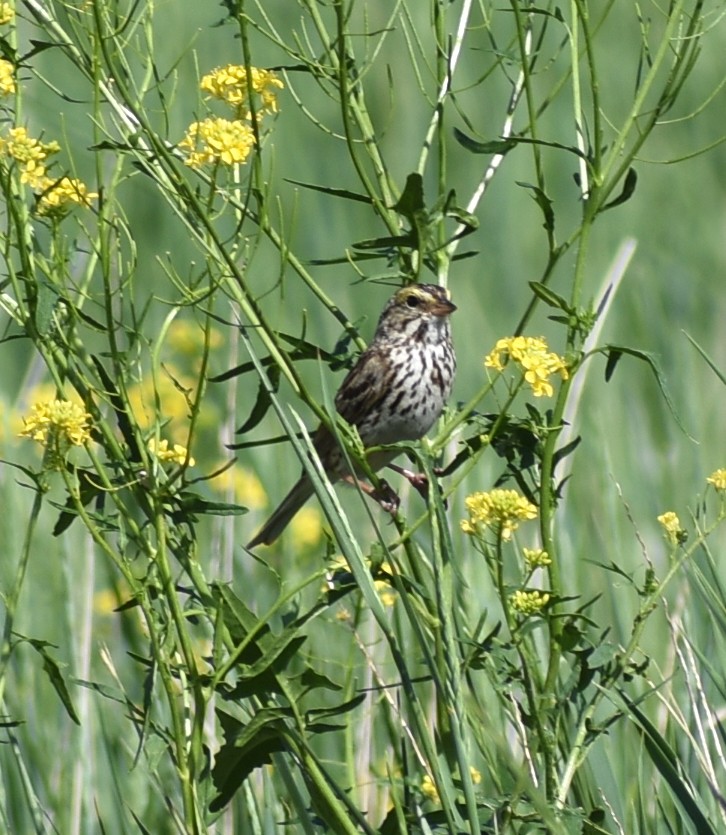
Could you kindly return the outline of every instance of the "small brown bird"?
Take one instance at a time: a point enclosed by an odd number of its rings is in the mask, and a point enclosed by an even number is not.
[[[456,362],[450,331],[449,316],[456,308],[445,289],[431,284],[418,284],[400,289],[387,303],[380,317],[373,340],[345,378],[335,398],[336,410],[347,422],[356,427],[364,446],[370,447],[420,439],[431,427],[440,415],[449,397],[456,368]],[[313,492],[313,487],[305,472],[247,547],[273,543]],[[336,438],[322,424],[313,436],[313,444],[330,479],[352,478]],[[377,452],[368,458],[374,472],[389,464],[398,454],[394,450]],[[372,492],[372,487],[361,485],[368,492]]]

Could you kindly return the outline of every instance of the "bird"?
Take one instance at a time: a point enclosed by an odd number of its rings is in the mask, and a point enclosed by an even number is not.
[[[389,299],[381,314],[371,343],[360,355],[340,386],[334,401],[337,412],[357,430],[365,448],[417,440],[423,437],[439,417],[449,398],[456,369],[456,360],[451,334],[449,316],[457,309],[446,289],[434,284],[411,284],[400,289]],[[305,471],[267,521],[248,544],[248,549],[275,541],[315,490]],[[384,502],[371,486],[355,478],[335,437],[322,423],[313,435],[313,445],[329,478],[333,481],[339,480],[356,481],[363,490]],[[398,453],[394,450],[379,450],[366,456],[371,470],[376,471],[390,464]]]

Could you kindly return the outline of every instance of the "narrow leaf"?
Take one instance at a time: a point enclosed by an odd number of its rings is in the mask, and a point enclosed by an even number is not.
[[[543,227],[550,233],[554,231],[555,223],[555,218],[554,211],[552,207],[552,201],[540,187],[521,181],[517,181],[517,185],[531,191],[533,198],[542,212],[544,219]]]
[[[475,140],[457,128],[454,128],[454,135],[457,141],[465,148],[471,152],[477,154],[504,154],[516,146],[517,140],[511,139],[493,140],[482,142]]]
[[[684,332],[686,337],[701,355],[711,369],[717,376],[722,383],[726,386],[726,377],[716,363],[694,339],[686,332]]]
[[[187,492],[180,495],[183,510],[193,514],[202,514],[218,516],[238,516],[248,513],[248,508],[236,504],[221,502],[210,501],[195,493]]]
[[[241,427],[236,430],[236,434],[244,434],[250,431],[258,425],[262,420],[271,406],[271,401],[270,394],[264,382],[260,381],[256,400],[251,412],[247,419]],[[274,391],[279,390],[280,370],[278,366],[271,366],[268,371],[268,378],[273,387]]]
[[[86,507],[95,498],[103,499],[104,494],[94,482],[90,471],[79,468],[76,471],[79,488],[79,499],[82,506]],[[58,536],[64,532],[77,517],[76,503],[73,497],[69,496],[61,513],[52,531],[53,536]]]
[[[411,235],[402,235],[398,236],[387,236],[359,241],[352,244],[353,248],[363,250],[382,249],[386,250],[398,246],[411,246],[414,242]]]
[[[400,214],[409,220],[413,224],[417,215],[425,211],[423,180],[422,176],[415,172],[408,175],[403,193],[393,208]]]
[[[538,298],[553,308],[561,309],[569,315],[571,312],[571,308],[566,299],[553,291],[546,285],[540,282],[533,281],[528,283],[531,289]]]
[[[659,771],[700,835],[716,835],[716,830],[703,812],[704,804],[694,793],[693,786],[686,782],[679,768],[679,759],[667,741],[639,708],[622,692],[620,693],[636,723],[640,728],[646,748],[655,766]]]
[[[308,189],[316,191],[336,197],[358,202],[362,202],[371,205],[373,202],[369,196],[344,189],[333,188],[304,182],[288,178],[284,178],[286,182]]]
[[[79,725],[81,724],[73,704],[59,665],[48,652],[46,648],[52,645],[44,641],[33,639],[27,639],[28,643],[39,653],[43,660],[43,670],[47,674],[51,684],[55,690],[72,721]]]
[[[621,193],[611,201],[603,206],[601,210],[602,212],[622,204],[629,200],[635,190],[637,182],[637,172],[631,167],[626,174]]]
[[[695,440],[686,429],[676,410],[668,389],[666,383],[665,378],[655,355],[642,350],[623,346],[606,345],[596,350],[608,355],[613,351],[632,356],[644,362],[651,370],[667,406],[678,426],[689,439],[695,441]]]
[[[605,372],[605,381],[609,382],[613,375],[616,367],[622,357],[622,351],[612,348],[607,355],[607,360]]]

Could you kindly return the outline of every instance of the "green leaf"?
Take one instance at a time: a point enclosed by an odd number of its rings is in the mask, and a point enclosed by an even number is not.
[[[76,467],[75,471],[78,481],[79,499],[82,506],[87,507],[93,499],[98,497],[102,502],[104,497],[104,493],[93,480],[93,472]],[[53,536],[58,536],[66,530],[77,517],[76,503],[73,497],[69,496],[59,517],[52,531]]]
[[[717,364],[694,339],[686,332],[684,332],[686,337],[701,355],[711,369],[717,376],[722,383],[726,386],[726,377]]]
[[[465,148],[471,152],[477,154],[505,154],[518,144],[516,139],[507,139],[493,140],[482,142],[475,140],[457,128],[454,128],[454,135],[457,141]]]
[[[536,296],[545,303],[554,308],[561,309],[570,316],[572,309],[566,299],[553,291],[546,285],[540,282],[533,281],[528,284]]]
[[[37,295],[35,301],[34,316],[34,320],[37,330],[40,335],[47,335],[51,325],[54,311],[60,296],[57,288],[44,278],[37,281]]]
[[[253,663],[260,657],[261,652],[256,642],[265,636],[271,634],[270,627],[259,620],[234,593],[229,586],[219,583],[213,583],[212,588],[213,595],[219,606],[222,614],[224,624],[233,640],[238,645],[243,643],[251,633],[255,634],[254,640],[245,650],[240,659],[246,663]]]
[[[317,185],[288,178],[284,178],[286,182],[308,189],[316,191],[336,197],[358,202],[362,202],[372,206],[372,199],[367,195],[350,191],[346,189],[341,189]]]
[[[611,201],[603,206],[601,212],[615,207],[624,203],[631,197],[635,190],[637,182],[637,172],[631,166],[626,174],[621,193]]]
[[[308,342],[301,337],[281,332],[276,332],[276,336],[291,345],[293,349],[288,352],[288,356],[291,361],[295,361],[310,359],[320,360],[329,364],[337,360],[337,354],[325,350],[318,345]],[[235,377],[254,371],[255,366],[252,362],[248,361],[210,378],[210,382],[224,382]],[[276,362],[272,357],[268,356],[260,360],[261,365],[268,370],[276,367]]]
[[[236,516],[243,515],[249,512],[248,508],[235,504],[222,502],[210,501],[195,493],[189,492],[185,492],[180,495],[182,509],[186,512],[194,514],[221,516]]]
[[[315,718],[317,720],[341,715],[352,711],[365,701],[366,694],[362,693],[343,703],[333,707],[325,708],[317,708],[306,711],[306,719],[310,719]]]
[[[312,690],[317,688],[321,688],[333,691],[338,691],[342,690],[342,686],[334,682],[328,677],[309,667],[308,666],[299,678],[299,682],[306,691]]]
[[[625,346],[605,345],[592,353],[600,352],[609,357],[612,352],[621,355],[629,355],[644,362],[651,370],[667,406],[678,426],[690,440],[696,441],[686,429],[676,410],[666,383],[665,378],[655,355],[645,351]],[[620,359],[619,355],[612,362],[608,361],[608,367],[611,373],[615,363]]]
[[[413,245],[414,241],[411,235],[407,234],[405,235],[391,236],[387,236],[371,239],[367,239],[353,243],[352,248],[361,250],[389,250],[394,247],[405,246],[409,247]]]
[[[613,348],[607,355],[607,359],[605,373],[605,381],[609,382],[613,375],[616,367],[623,355],[622,351]]]
[[[682,776],[682,770],[680,760],[667,741],[639,708],[624,693],[619,692],[641,732],[645,746],[654,764],[693,823],[699,835],[716,835],[716,830],[707,818],[702,810],[705,804],[698,796],[694,786]]]
[[[54,646],[48,642],[36,639],[22,638],[39,653],[43,660],[43,670],[47,674],[51,684],[55,690],[72,721],[79,725],[81,724],[74,707],[59,665],[48,652],[46,648]]]
[[[517,181],[517,185],[531,191],[533,198],[542,212],[544,219],[543,227],[550,233],[554,232],[555,222],[555,217],[552,205],[552,201],[540,187],[521,181]]]
[[[356,252],[348,251],[344,256],[326,259],[311,259],[309,263],[314,266],[331,266],[343,264],[357,263],[365,261],[371,261],[379,259],[386,256],[386,253],[376,252]]]
[[[255,428],[263,419],[271,405],[271,395],[265,383],[261,380],[258,387],[257,397],[254,405],[247,419],[241,427],[236,430],[236,434],[244,434]],[[275,365],[271,365],[268,370],[268,378],[275,392],[278,390],[281,373],[279,367]]]
[[[129,449],[131,462],[141,463],[142,458],[134,430],[134,426],[129,416],[127,405],[114,382],[97,356],[93,354],[91,358],[101,380],[104,393],[114,410],[119,429]]]
[[[222,710],[217,710],[217,716],[223,731],[224,741],[215,758],[215,764],[211,774],[218,793],[210,803],[210,811],[215,812],[224,808],[252,771],[271,762],[271,755],[288,749],[288,731],[285,720],[293,712],[289,709],[268,707],[258,710],[250,722],[246,724]]]
[[[578,435],[574,439],[564,446],[556,450],[553,456],[553,467],[557,466],[561,460],[565,459],[567,456],[572,454],[581,442],[582,438]]]
[[[408,175],[404,189],[399,199],[393,208],[407,219],[414,225],[421,213],[425,213],[426,209],[424,200],[423,177],[418,173],[415,172]]]

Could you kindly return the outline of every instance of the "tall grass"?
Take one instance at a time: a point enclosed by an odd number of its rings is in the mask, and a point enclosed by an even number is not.
[[[694,407],[694,389],[709,382],[715,403],[724,382],[713,338],[698,325],[723,304],[713,283],[707,304],[684,291],[684,281],[723,262],[709,252],[713,207],[689,196],[712,186],[672,172],[705,171],[720,151],[719,3],[677,0],[668,5],[487,3],[229,2],[203,9],[185,4],[27,1],[1,5],[3,122],[1,138],[4,404],[0,691],[4,719],[0,808],[7,831],[108,832],[719,832],[725,828],[723,709],[724,576],[719,557],[726,482],[719,444],[693,445],[715,429],[708,409]],[[423,279],[447,285],[458,305],[454,325],[460,371],[454,396],[435,433],[400,449],[429,480],[426,500],[402,490],[401,510],[391,519],[356,490],[333,487],[314,456],[309,431],[320,420],[334,428],[351,458],[363,452],[331,406],[340,371],[353,362],[391,288]],[[317,493],[276,545],[250,553],[242,547],[304,466]],[[690,340],[675,338],[672,303],[687,311]],[[690,206],[686,219],[669,212],[663,193]]]

